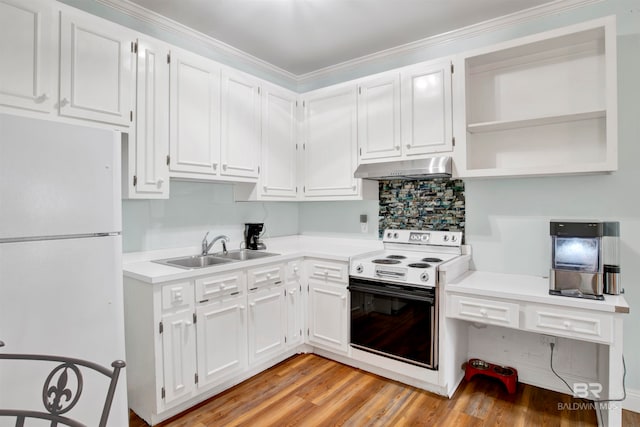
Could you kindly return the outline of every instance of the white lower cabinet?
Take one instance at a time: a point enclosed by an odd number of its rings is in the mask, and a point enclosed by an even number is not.
[[[190,396],[196,387],[195,377],[196,369],[196,336],[193,315],[192,311],[182,311],[162,316],[162,346],[165,404]]]
[[[152,426],[211,395],[213,389],[219,390],[247,378],[250,369],[257,370],[284,359],[296,346],[304,343],[302,338],[304,311],[301,280],[301,259],[287,263],[274,263],[248,269],[241,269],[194,277],[190,279],[155,285],[124,277],[125,329],[127,356],[129,407]]]
[[[203,387],[218,383],[234,375],[241,374],[247,367],[247,327],[245,293],[228,299],[210,302],[198,306],[197,313],[198,349],[197,353],[198,365],[198,386]]]
[[[277,286],[273,288],[262,289],[251,292],[248,296],[248,304],[249,308],[248,312],[249,322],[248,334],[249,340],[249,364],[254,365],[260,362],[265,361],[280,354],[285,349],[286,320],[284,292],[284,286]]]
[[[288,262],[286,269],[285,300],[287,321],[286,324],[286,344],[289,348],[304,343],[304,338],[303,332],[305,329],[304,322],[305,304],[304,295],[302,289],[302,260]]]
[[[308,343],[339,352],[348,352],[348,318],[349,310],[347,284],[333,283],[319,279],[309,278],[308,282],[309,290],[309,301],[308,310],[309,320]]]

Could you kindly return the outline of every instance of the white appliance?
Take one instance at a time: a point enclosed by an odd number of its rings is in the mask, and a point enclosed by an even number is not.
[[[109,368],[114,360],[125,359],[121,253],[120,132],[0,114],[0,338],[6,345],[0,351],[8,353],[29,353],[58,355],[89,360]],[[55,365],[37,366],[33,362],[27,367],[7,362],[0,364],[0,407],[42,410],[42,387],[47,374]],[[84,378],[83,396],[69,416],[89,425],[97,425],[106,393],[107,377],[89,375]],[[109,426],[128,426],[125,367],[121,374],[109,417]]]
[[[386,229],[383,238],[384,250],[366,254],[360,257],[352,258],[350,265],[350,276],[354,277],[379,281],[399,283],[423,287],[435,287],[437,283],[437,276],[438,266],[461,255],[462,232],[456,231],[437,231],[403,230]]]
[[[447,231],[397,230],[386,229],[383,236],[384,250],[352,258],[350,263],[349,286],[351,306],[350,313],[350,345],[354,348],[437,371],[439,359],[438,340],[439,309],[437,288],[439,267],[445,262],[454,262],[461,254],[462,232]]]

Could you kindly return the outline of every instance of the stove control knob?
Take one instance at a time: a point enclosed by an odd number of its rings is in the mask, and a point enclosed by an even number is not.
[[[399,235],[397,232],[395,233],[394,233],[393,237],[396,239],[398,239]]]
[[[421,237],[421,239],[422,241],[427,242],[429,239],[429,235],[427,234],[423,234]]]
[[[427,282],[429,280],[429,276],[428,273],[425,272],[421,274],[420,278],[423,282]]]
[[[454,235],[451,236],[451,241],[454,242],[457,240],[456,236]]]
[[[449,236],[448,235],[444,235],[443,238],[443,239],[446,243],[449,239]]]
[[[390,232],[387,233],[387,238],[391,238],[392,237],[392,233]]]
[[[364,269],[364,268],[362,264],[358,264],[360,265],[357,265],[355,269],[357,273],[362,273]]]

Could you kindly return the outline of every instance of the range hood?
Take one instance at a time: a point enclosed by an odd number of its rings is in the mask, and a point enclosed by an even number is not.
[[[373,180],[400,179],[412,180],[451,177],[452,165],[452,161],[450,156],[438,156],[422,159],[406,160],[380,163],[362,164],[355,170],[354,177]]]

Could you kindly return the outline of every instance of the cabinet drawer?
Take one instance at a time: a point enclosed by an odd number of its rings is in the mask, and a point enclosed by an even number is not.
[[[307,269],[309,277],[311,277],[322,280],[328,280],[346,283],[348,280],[348,264],[343,262],[319,260],[313,259],[307,261]]]
[[[452,317],[477,322],[498,325],[506,327],[519,328],[519,305],[514,303],[476,298],[456,295],[447,296],[448,302],[448,317]]]
[[[284,264],[277,264],[248,270],[248,284],[249,290],[253,290],[259,288],[278,285],[284,283],[285,272],[284,271]]]
[[[557,309],[540,306],[527,306],[525,313],[525,328],[529,330],[539,332],[589,341],[607,343],[611,342],[613,323],[612,318],[608,316],[595,313],[589,313],[567,309]]]
[[[193,289],[193,284],[190,282],[181,282],[177,283],[162,285],[162,310],[176,310],[187,309],[194,306]]]
[[[287,281],[298,279],[302,276],[302,260],[295,260],[287,263],[286,268],[286,277]]]
[[[203,302],[215,299],[219,299],[225,297],[238,295],[245,292],[246,286],[244,271],[235,271],[229,273],[206,277],[195,280],[196,288],[196,301]]]

